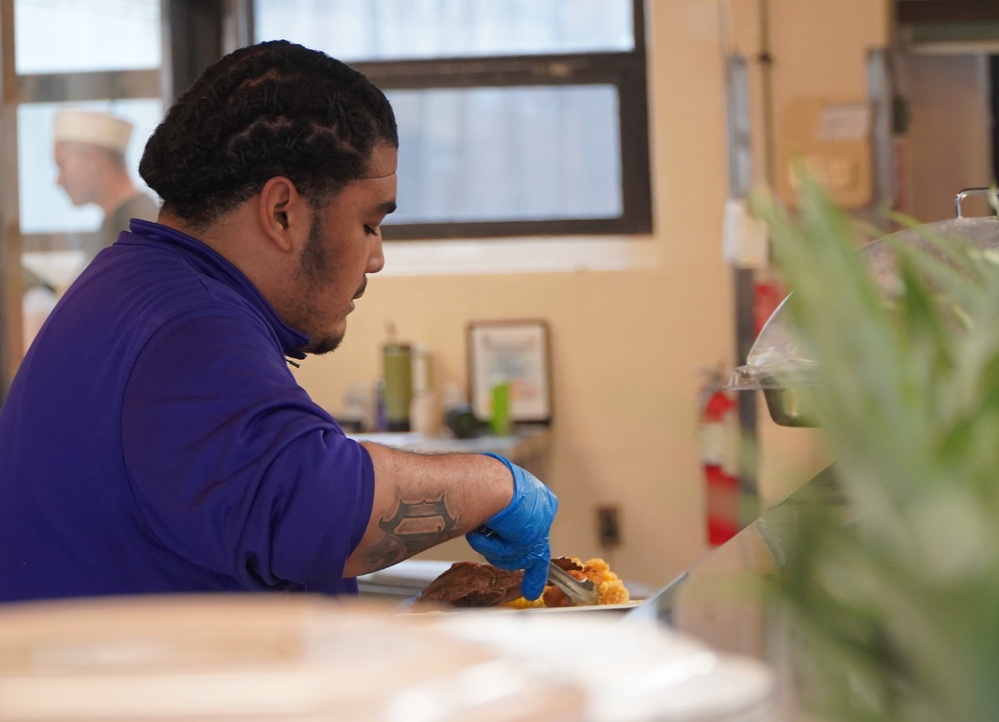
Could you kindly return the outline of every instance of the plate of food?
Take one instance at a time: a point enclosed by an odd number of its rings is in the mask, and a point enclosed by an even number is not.
[[[487,563],[469,562],[456,562],[430,582],[413,601],[412,611],[423,611],[450,609],[474,609],[493,608],[499,610],[520,611],[605,611],[629,609],[641,603],[632,599],[625,584],[604,559],[595,558],[584,561],[576,557],[556,557],[553,562],[578,581],[589,584],[599,595],[598,604],[582,606],[573,605],[565,593],[553,584],[547,585],[542,595],[537,600],[529,601],[521,595],[521,583],[523,574],[521,570],[504,570]]]

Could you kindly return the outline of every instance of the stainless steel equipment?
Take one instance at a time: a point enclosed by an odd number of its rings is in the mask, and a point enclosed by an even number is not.
[[[747,363],[733,370],[727,388],[740,391],[760,390],[763,394],[771,417],[778,425],[796,427],[816,427],[814,415],[808,407],[807,394],[803,392],[813,375],[816,365],[796,339],[787,315],[788,295],[767,321],[747,355]],[[899,231],[858,249],[868,265],[878,288],[888,300],[899,291],[895,248],[907,246],[914,247],[942,256],[940,245],[967,243],[984,250],[999,253],[999,219],[995,216],[965,217],[962,211],[962,201],[969,196],[984,196],[993,193],[992,189],[977,188],[962,190],[955,198],[956,217]]]
[[[595,589],[592,581],[579,581],[564,570],[553,560],[549,566],[549,581],[566,595],[573,606],[590,606],[599,604],[601,599],[599,590]]]

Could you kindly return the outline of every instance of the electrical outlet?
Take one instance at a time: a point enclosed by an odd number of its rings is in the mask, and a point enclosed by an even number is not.
[[[615,548],[621,544],[621,531],[618,506],[612,505],[603,505],[596,508],[598,541],[602,548],[607,549]]]

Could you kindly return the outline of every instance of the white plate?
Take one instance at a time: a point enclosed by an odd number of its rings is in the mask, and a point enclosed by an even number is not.
[[[645,600],[633,600],[627,603],[584,606],[577,606],[555,607],[551,608],[545,607],[531,607],[522,609],[518,609],[509,607],[495,607],[496,610],[520,612],[543,612],[550,613],[559,612],[563,613],[568,612],[591,612],[614,611],[622,611],[632,609],[640,605]]]

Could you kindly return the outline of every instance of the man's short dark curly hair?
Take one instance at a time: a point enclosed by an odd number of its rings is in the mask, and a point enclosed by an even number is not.
[[[395,116],[384,94],[361,73],[326,54],[285,41],[271,41],[238,49],[211,66],[174,104],[147,143],[138,169],[143,179],[162,198],[164,207],[196,227],[203,227],[259,192],[265,182],[276,175],[289,178],[314,207],[319,207],[346,184],[363,176],[373,148],[380,143],[399,147]]]

